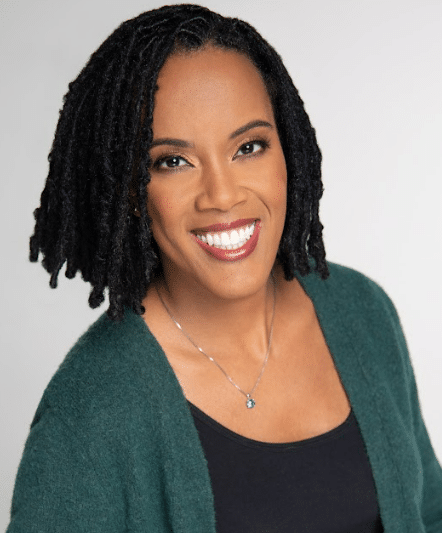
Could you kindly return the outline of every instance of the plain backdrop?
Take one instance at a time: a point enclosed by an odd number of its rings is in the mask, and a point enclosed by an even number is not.
[[[423,413],[437,454],[442,459],[441,389],[442,269],[441,239],[442,117],[442,2],[438,0],[256,0],[249,2],[234,0],[207,0],[205,5],[226,15],[241,17],[256,26],[281,54],[306,105],[322,150],[325,193],[321,209],[328,259],[361,270],[383,286],[397,306],[405,330],[419,386]],[[40,265],[28,263],[28,240],[33,228],[32,212],[37,206],[47,173],[47,157],[66,86],[75,77],[90,55],[120,22],[162,4],[148,0],[0,0],[0,150],[1,284],[0,349],[1,439],[0,462],[0,531],[6,527],[15,474],[32,418],[47,382],[79,335],[106,309],[90,310],[87,305],[89,287],[79,279],[69,281],[61,275],[58,290],[48,288],[49,277]]]

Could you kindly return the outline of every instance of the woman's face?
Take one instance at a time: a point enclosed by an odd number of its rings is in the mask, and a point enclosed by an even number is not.
[[[241,54],[212,47],[207,47],[196,52],[172,55],[159,73],[153,118],[153,142],[151,150],[151,181],[148,187],[148,207],[153,235],[160,249],[163,268],[167,281],[175,288],[205,290],[221,298],[239,298],[255,292],[265,285],[274,263],[284,225],[286,210],[286,167],[269,96],[259,73],[252,63]]]

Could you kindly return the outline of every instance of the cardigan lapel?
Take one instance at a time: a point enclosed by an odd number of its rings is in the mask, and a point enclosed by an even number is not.
[[[367,332],[357,300],[357,295],[352,293],[351,283],[338,286],[332,278],[322,281],[316,273],[298,279],[307,294],[313,302],[320,325],[360,428],[373,473],[382,520],[386,532],[393,533],[418,533],[416,528],[408,530],[404,522],[405,503],[397,466],[395,462],[399,460],[395,449],[389,441],[389,426],[395,424],[391,414],[394,410],[388,391],[378,378],[373,362],[379,359],[378,353],[382,348],[379,342]]]
[[[138,346],[132,348],[140,352],[147,375],[151,376],[148,385],[150,390],[148,410],[152,409],[152,416],[157,416],[159,420],[162,462],[164,470],[164,491],[167,502],[172,531],[178,533],[215,533],[215,517],[213,497],[207,465],[195,425],[181,388],[163,350],[150,331],[142,318],[131,313],[126,315],[126,320],[130,320],[137,327],[139,335],[136,335]],[[147,351],[146,346],[151,347]]]

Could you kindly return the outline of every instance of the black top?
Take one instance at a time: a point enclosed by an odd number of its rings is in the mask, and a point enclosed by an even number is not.
[[[383,533],[372,473],[356,419],[352,411],[347,419],[338,427],[322,435],[293,443],[265,443],[249,439],[233,432],[218,423],[193,405],[189,404],[208,464],[214,497],[217,533]]]

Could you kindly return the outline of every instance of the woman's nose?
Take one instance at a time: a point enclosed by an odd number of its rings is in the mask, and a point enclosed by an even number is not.
[[[227,165],[212,165],[202,169],[201,184],[201,190],[196,199],[196,208],[201,211],[213,209],[221,211],[229,211],[235,206],[245,201],[247,197],[247,190],[241,183],[240,176]]]

